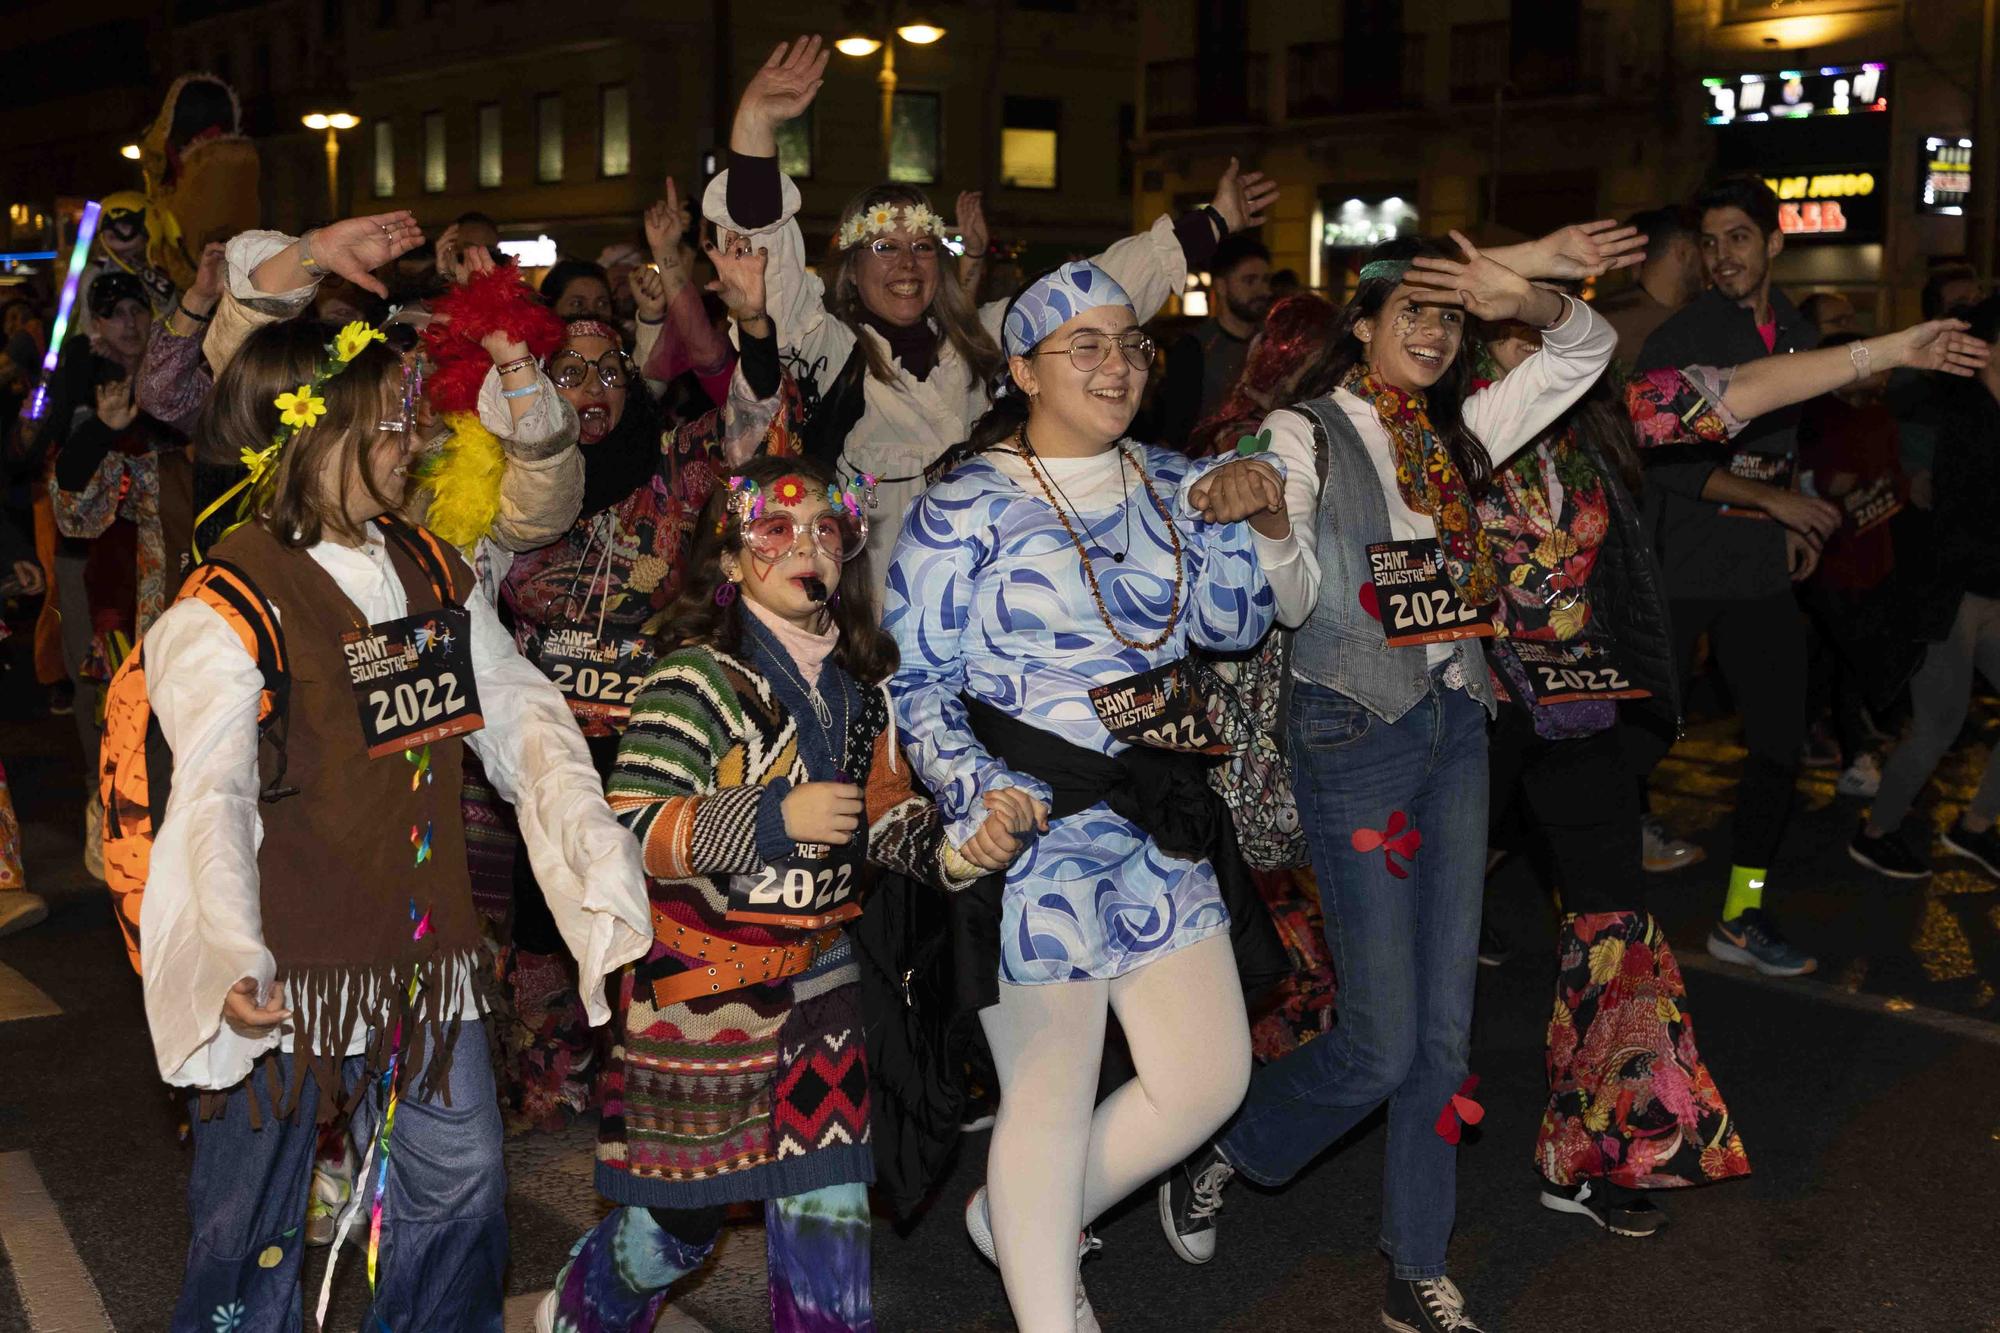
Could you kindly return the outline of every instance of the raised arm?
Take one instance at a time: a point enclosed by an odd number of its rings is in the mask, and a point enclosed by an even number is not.
[[[1989,345],[1965,331],[1970,327],[1961,320],[1943,319],[1924,322],[1893,333],[1839,346],[1781,356],[1763,357],[1734,368],[1722,404],[1737,418],[1747,421],[1774,410],[1810,399],[1871,374],[1901,368],[1935,371],[1970,377],[1989,361]]]

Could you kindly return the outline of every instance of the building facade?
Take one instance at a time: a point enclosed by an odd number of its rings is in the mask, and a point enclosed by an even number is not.
[[[1265,235],[1275,261],[1319,288],[1342,290],[1368,246],[1396,232],[1465,229],[1476,237],[1515,239],[1570,221],[1629,213],[1686,196],[1717,170],[1756,169],[1786,195],[1787,248],[1777,267],[1779,282],[1797,290],[1841,288],[1880,323],[1906,317],[1930,262],[1966,252],[1965,216],[1948,212],[1970,147],[1980,34],[1979,4],[1870,0],[1466,0],[1424,6],[1393,0],[1250,0],[1157,0],[1143,18],[1138,212],[1198,197],[1231,153],[1275,176],[1285,189]]]

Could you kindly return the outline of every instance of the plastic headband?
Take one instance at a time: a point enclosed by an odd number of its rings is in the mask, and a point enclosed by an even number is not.
[[[575,319],[564,322],[564,340],[575,337],[592,336],[602,338],[621,348],[623,347],[623,333],[606,322],[591,319]]]
[[[942,238],[947,233],[943,222],[927,204],[898,206],[886,201],[876,201],[865,206],[843,224],[838,235],[839,247],[846,249],[863,243],[873,237],[888,234],[899,226],[913,234]]]
[[[322,391],[331,380],[346,371],[352,363],[371,343],[386,342],[385,329],[354,320],[340,329],[326,346],[311,381],[277,395],[273,401],[280,414],[279,425],[270,442],[261,449],[242,448],[239,457],[248,474],[200,513],[195,522],[195,530],[232,498],[239,496],[237,527],[252,517],[270,493],[283,449],[299,432],[315,425],[329,411]],[[409,386],[406,378],[405,401],[410,401]],[[397,313],[392,309],[385,324]]]
[[[827,499],[831,507],[845,510],[853,519],[862,520],[864,510],[873,508],[877,477],[871,474],[859,473],[851,476],[844,485],[837,482],[827,486]]]
[[[1366,264],[1360,271],[1359,280],[1364,282],[1380,278],[1386,278],[1399,283],[1407,272],[1410,266],[1407,260],[1380,259]]]
[[[1028,356],[1033,347],[1082,311],[1096,307],[1123,306],[1137,318],[1131,298],[1114,278],[1091,260],[1067,262],[1029,286],[1009,307],[1004,326],[1005,351],[1012,356]]]

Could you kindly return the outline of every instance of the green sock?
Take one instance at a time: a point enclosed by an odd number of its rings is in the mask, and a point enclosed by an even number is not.
[[[1722,913],[1723,921],[1733,920],[1746,910],[1761,907],[1767,871],[1763,869],[1732,865],[1729,884]]]

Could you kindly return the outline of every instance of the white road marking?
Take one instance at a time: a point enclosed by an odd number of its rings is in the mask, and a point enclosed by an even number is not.
[[[0,1022],[30,1018],[59,1016],[63,1011],[50,997],[12,968],[0,963]]]
[[[112,1333],[113,1328],[93,1280],[81,1260],[27,1152],[0,1153],[0,1247],[5,1248],[32,1329],[39,1333]]]

